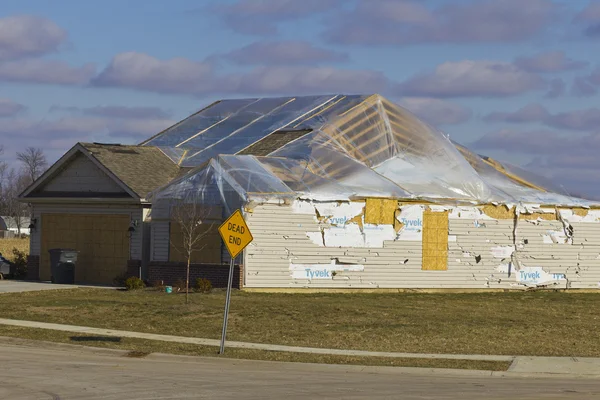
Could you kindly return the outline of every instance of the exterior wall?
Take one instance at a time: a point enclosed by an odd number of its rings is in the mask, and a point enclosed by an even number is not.
[[[530,287],[575,288],[598,288],[600,284],[600,212],[592,210],[587,217],[571,217],[563,222],[573,230],[572,240],[566,237],[563,223],[554,215],[521,215],[515,231],[515,217],[487,215],[484,208],[431,207],[448,213],[448,251],[447,270],[422,270],[422,239],[419,234],[402,236],[407,226],[401,227],[396,237],[383,241],[381,245],[371,243],[359,244],[352,235],[335,238],[336,230],[326,231],[334,226],[335,218],[323,218],[323,213],[316,214],[314,208],[264,204],[255,207],[245,216],[255,240],[245,251],[244,287],[251,288],[398,288],[522,289]],[[321,234],[325,243],[329,233],[333,247],[318,245]],[[350,216],[342,222],[346,228],[351,225]],[[570,210],[561,210],[560,214],[569,215]],[[558,239],[553,241],[552,234],[556,234]],[[356,226],[357,238],[361,234]],[[555,210],[545,210],[547,214]]]
[[[68,165],[40,190],[42,193],[61,192],[83,192],[114,193],[125,193],[125,191],[120,187],[105,173],[101,170],[88,158],[84,155],[78,154]]]
[[[293,212],[292,207],[266,204],[258,206],[246,215],[247,222],[255,240],[245,250],[245,279],[244,286],[250,288],[300,288],[304,287],[319,288],[383,288],[439,286],[435,282],[443,279],[445,271],[421,271],[422,250],[420,241],[385,241],[382,248],[334,247],[321,247],[313,243],[307,236],[307,232],[319,232],[321,226],[331,225],[318,222],[315,213]],[[336,275],[329,279],[293,279],[290,270],[290,262],[299,265],[330,264],[333,257],[341,263],[363,265],[365,270],[353,272],[336,271]]]
[[[31,280],[35,280],[39,279],[40,257],[35,255],[34,256],[30,255],[27,260],[27,279]]]
[[[137,206],[111,205],[55,204],[33,204],[32,207],[33,218],[37,218],[36,228],[32,232],[30,236],[30,255],[39,256],[41,251],[42,214],[85,214],[89,215],[108,214],[121,214],[128,215],[132,221],[138,221],[138,226],[131,236],[130,241],[130,259],[135,260],[142,260],[142,254],[143,232],[142,226],[143,216],[143,210],[141,205]]]
[[[142,264],[140,260],[128,260],[126,273],[127,277],[135,276],[140,278],[141,280],[140,271]]]
[[[192,264],[190,267],[190,286],[194,286],[196,278],[204,278],[210,280],[214,288],[223,288],[227,287],[229,270],[229,264]],[[166,285],[173,285],[179,278],[185,281],[186,275],[186,263],[158,262],[151,262],[149,266],[149,273],[148,280],[150,284],[157,282],[162,282]],[[238,289],[242,287],[243,266],[235,264],[234,268],[233,283],[232,287]]]
[[[151,213],[151,230],[150,261],[158,261],[165,262],[169,261],[170,240],[169,236],[170,232],[169,211],[167,206],[163,201],[158,204],[154,204]]]
[[[513,232],[514,220],[507,219],[482,221],[472,218],[459,218],[455,215],[451,215],[449,219],[449,238],[448,269],[451,273],[452,277],[461,288],[482,288],[486,287],[505,288],[510,288],[509,280],[502,275],[498,276],[497,267],[502,263],[502,259],[495,258],[492,254],[492,248],[513,245]]]
[[[152,205],[151,220],[151,231],[150,260],[163,262],[168,261],[173,261],[173,256],[171,253],[171,240],[170,235],[172,228],[170,222],[170,203],[167,201],[160,201]],[[234,192],[230,190],[225,190],[224,196],[231,213],[242,206],[242,202],[238,195]],[[220,203],[216,203],[212,205],[221,207],[221,217],[212,216],[212,222],[219,226],[221,222],[227,218],[227,208]],[[220,261],[223,263],[230,263],[230,256],[226,248],[222,244],[220,254],[221,252]],[[207,198],[220,199],[221,193],[211,194],[205,193]],[[208,262],[203,259],[202,262]]]
[[[147,278],[148,274],[148,266],[150,261],[151,249],[151,225],[150,208],[143,208],[143,222],[141,222],[139,226],[143,230],[142,235],[142,257],[141,261],[142,267],[142,279]]]

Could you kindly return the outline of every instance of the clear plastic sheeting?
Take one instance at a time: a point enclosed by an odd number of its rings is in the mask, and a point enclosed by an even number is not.
[[[590,202],[560,193],[551,184],[520,169],[477,154],[458,144],[452,142],[441,132],[423,122],[411,113],[378,95],[366,96],[333,95],[261,99],[233,100],[218,102],[149,140],[145,145],[157,145],[182,167],[196,167],[192,171],[151,196],[155,199],[179,198],[188,193],[207,193],[198,197],[213,201],[218,198],[231,209],[236,204],[254,200],[279,202],[299,198],[328,201],[368,198],[417,199],[443,203],[504,204],[527,203],[569,206],[589,206]],[[285,137],[286,132],[296,132],[311,131],[307,134]]]

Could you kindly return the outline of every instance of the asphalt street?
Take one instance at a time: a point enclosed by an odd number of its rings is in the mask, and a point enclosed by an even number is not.
[[[254,399],[277,398],[296,399],[319,398],[370,399],[374,398],[407,399],[587,399],[600,398],[600,382],[596,379],[585,379],[566,377],[509,377],[489,376],[468,372],[443,372],[426,370],[264,362],[218,358],[185,357],[154,354],[143,358],[127,358],[122,351],[96,350],[80,347],[55,345],[45,347],[7,342],[1,346],[0,353],[0,399],[22,400],[29,399],[78,399],[82,400],[101,399],[200,399],[207,398],[230,399]]]

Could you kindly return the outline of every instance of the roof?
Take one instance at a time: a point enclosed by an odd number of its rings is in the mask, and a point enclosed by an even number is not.
[[[0,231],[13,230],[17,229],[17,222],[16,218],[7,216],[0,216]],[[21,230],[26,231],[31,222],[30,217],[20,217],[21,226]]]
[[[591,202],[568,196],[564,191],[526,171],[475,153],[451,140],[440,131],[430,126],[410,112],[379,95],[330,95],[316,96],[224,100],[213,104],[145,142],[145,146],[159,146],[183,167],[197,167],[152,196],[156,198],[178,197],[187,191],[213,193],[223,196],[223,191],[228,188],[247,200],[251,198],[275,199],[300,197],[323,200],[342,200],[363,197],[379,197],[478,204],[499,203],[507,204],[522,203],[586,206]]]
[[[312,131],[309,129],[302,130],[283,130],[274,132],[244,149],[236,154],[245,155],[266,156],[279,149],[289,143],[302,137]]]
[[[179,167],[158,148],[133,145],[103,144],[95,143],[80,143],[80,145],[88,151],[90,155],[110,171],[123,183],[127,186],[141,198],[145,198],[147,194],[158,188],[167,184],[179,174]]]
[[[321,95],[317,96],[308,96],[236,99],[221,100],[212,104],[142,143],[143,146],[158,146],[182,167],[198,167],[221,154],[236,154],[245,150],[250,146],[275,133],[284,131],[305,132],[336,116],[344,114],[365,100],[369,96],[361,95]],[[278,134],[270,139],[284,139]]]

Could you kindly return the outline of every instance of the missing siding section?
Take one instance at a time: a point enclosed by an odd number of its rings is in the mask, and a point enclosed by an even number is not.
[[[205,205],[197,206],[196,211],[184,211],[188,207],[195,207],[187,204],[175,206],[182,211],[172,210],[172,216],[179,212],[182,217],[198,218],[198,222],[202,221],[200,227],[196,232],[195,237],[202,237],[194,246],[191,256],[191,263],[197,263],[218,264],[222,262],[221,257],[222,252],[221,239],[218,229],[221,222],[222,208],[219,206]],[[189,222],[184,223],[183,225],[174,218],[170,220],[169,235],[169,262],[187,262],[187,252],[184,243],[184,230],[190,230]]]
[[[401,215],[401,211],[402,210],[398,209],[394,212],[394,230],[398,233],[400,232],[405,225],[399,219],[400,213]]]
[[[572,208],[573,214],[578,216],[585,217],[588,215],[589,211],[588,209],[582,208]]]
[[[396,200],[386,199],[377,199],[370,198],[366,199],[365,214],[365,223],[379,225],[383,224],[392,225],[394,224],[395,217],[395,213],[398,208],[398,203]]]
[[[495,205],[489,204],[482,207],[481,211],[486,215],[492,218],[497,219],[511,219],[509,220],[515,219],[516,207],[509,208],[504,205]]]
[[[552,221],[557,221],[558,219],[556,213],[545,213],[533,212],[535,213],[525,214],[519,214],[519,219],[522,220],[539,220],[537,219]]]
[[[449,212],[434,212],[426,209],[423,214],[422,270],[431,270],[444,271],[448,269],[448,246]]]

